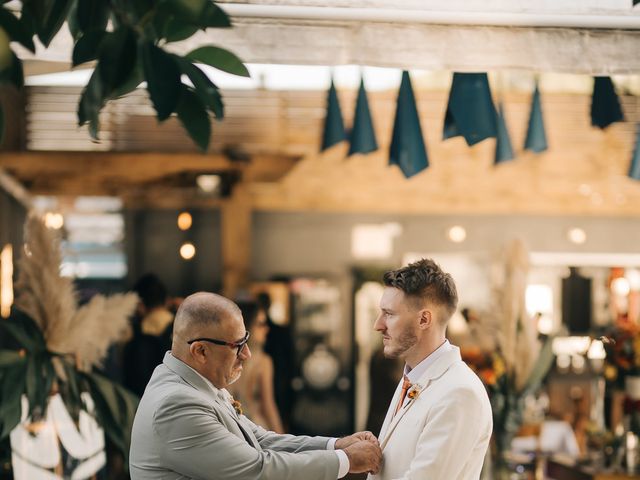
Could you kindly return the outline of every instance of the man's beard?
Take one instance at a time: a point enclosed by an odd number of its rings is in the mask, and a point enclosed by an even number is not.
[[[409,328],[407,328],[401,333],[395,341],[394,340],[395,345],[387,345],[387,348],[384,349],[384,353],[385,357],[393,359],[402,358],[405,353],[411,348],[416,345],[418,339],[414,332]],[[389,351],[386,349],[390,347]]]
[[[234,383],[241,377],[242,371],[240,368],[237,368],[234,372],[232,377],[230,377],[228,381],[228,385],[230,385]],[[240,367],[242,366],[241,364]]]

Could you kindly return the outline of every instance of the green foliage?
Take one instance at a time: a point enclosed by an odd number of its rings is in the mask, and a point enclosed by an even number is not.
[[[26,395],[28,402],[30,420],[35,421],[40,420],[46,412],[48,398],[52,391],[58,391],[73,419],[77,422],[80,410],[86,410],[81,394],[88,391],[95,404],[95,416],[109,438],[122,452],[126,458],[128,454],[131,428],[138,401],[137,397],[119,385],[97,373],[80,372],[75,367],[74,359],[70,356],[48,351],[42,333],[34,321],[22,312],[14,310],[10,319],[0,322],[0,335],[6,335],[14,340],[20,350],[0,350],[0,444],[20,422],[22,413],[22,396]],[[54,360],[61,367],[57,372],[54,366]]]
[[[17,42],[34,52],[33,36],[37,37],[47,47],[66,21],[74,41],[72,56],[73,66],[96,60],[95,71],[82,92],[78,107],[78,125],[88,124],[91,137],[98,140],[100,126],[99,113],[109,100],[128,94],[144,81],[159,121],[164,121],[175,113],[195,143],[204,151],[208,147],[211,128],[209,113],[221,120],[224,114],[222,99],[218,89],[194,63],[203,63],[232,74],[249,76],[249,72],[238,57],[224,49],[210,45],[199,48],[185,56],[168,53],[163,47],[168,43],[187,39],[200,30],[231,27],[231,22],[226,13],[211,0],[138,0],[134,2],[123,0],[32,0],[23,2],[20,13],[16,15],[0,2],[0,33],[4,32],[10,41]],[[0,83],[11,83],[20,89],[24,83],[21,62],[6,43],[6,65],[0,60]],[[193,86],[183,83],[183,73]],[[0,58],[4,46],[0,45]]]

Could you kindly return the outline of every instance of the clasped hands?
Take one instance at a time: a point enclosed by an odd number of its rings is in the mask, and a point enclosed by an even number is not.
[[[343,437],[338,439],[335,444],[335,449],[342,449],[346,454],[349,459],[350,465],[349,473],[358,473],[367,472],[375,474],[379,471],[382,460],[382,452],[378,440],[375,435],[368,431],[357,432],[349,436]]]

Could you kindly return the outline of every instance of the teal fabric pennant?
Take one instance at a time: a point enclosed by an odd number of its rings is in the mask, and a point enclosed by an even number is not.
[[[443,140],[457,136],[463,136],[467,144],[471,146],[487,138],[497,136],[497,115],[492,98],[487,75],[486,73],[461,73],[455,72],[453,77],[444,124]]]
[[[500,102],[497,117],[497,129],[496,146],[494,160],[494,166],[514,159],[514,154],[508,130],[506,126],[506,122],[504,114],[503,106]]]
[[[610,77],[594,77],[594,86],[591,107],[591,125],[603,129],[615,122],[624,121],[624,116],[619,99],[615,91],[614,85]]]
[[[345,129],[338,97],[334,84],[332,79],[327,96],[327,111],[324,126],[321,151],[323,151],[342,141],[347,140],[347,135]]]
[[[637,127],[636,141],[628,174],[629,177],[636,180],[640,180],[640,124],[638,124]]]
[[[350,143],[349,156],[357,153],[366,154],[377,150],[378,146],[369,107],[363,79],[361,79],[356,104],[353,127],[351,132]]]
[[[396,114],[389,154],[389,164],[399,166],[405,177],[409,178],[427,168],[429,164],[418,113],[410,78],[408,71],[403,71],[400,88],[398,93]]]
[[[524,145],[524,149],[539,153],[547,150],[548,146],[546,136],[540,94],[537,82],[536,84],[532,98],[526,137]]]

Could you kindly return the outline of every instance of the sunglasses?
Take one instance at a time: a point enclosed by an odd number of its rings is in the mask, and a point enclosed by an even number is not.
[[[192,343],[197,342],[207,342],[223,346],[227,346],[238,349],[236,355],[239,356],[243,348],[247,343],[250,335],[248,330],[243,338],[243,339],[237,342],[228,342],[220,340],[209,338],[198,338],[187,341],[187,344],[191,345]]]

